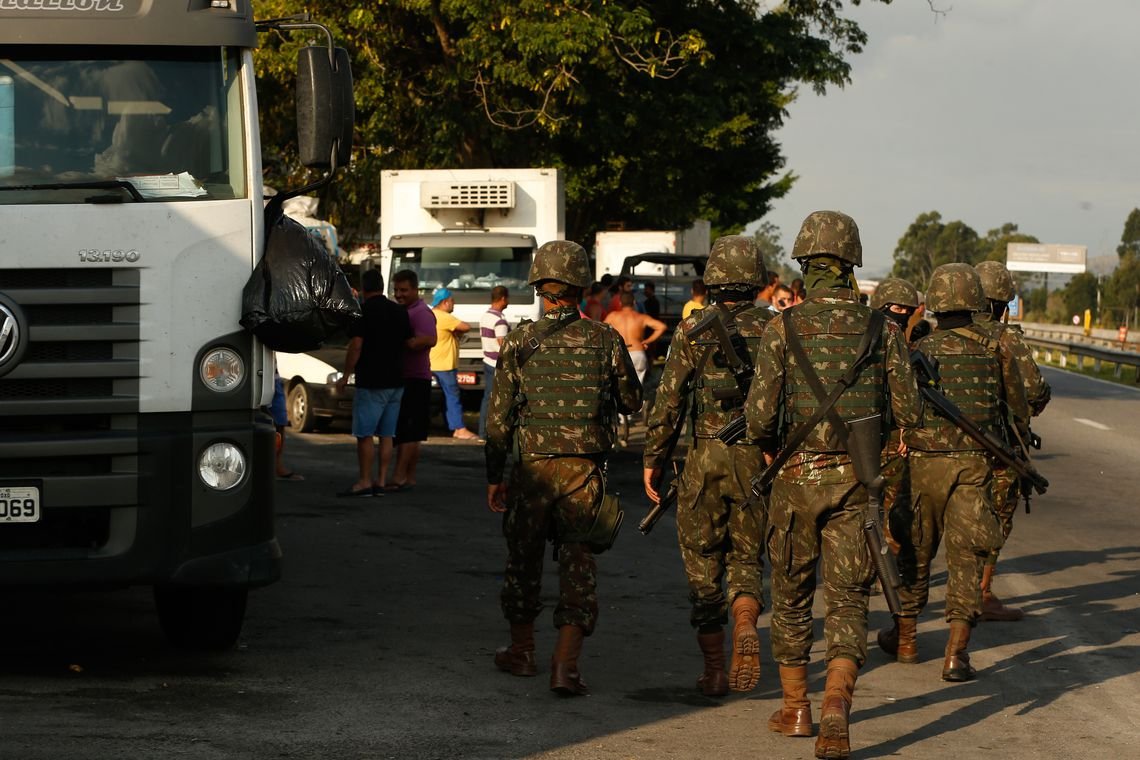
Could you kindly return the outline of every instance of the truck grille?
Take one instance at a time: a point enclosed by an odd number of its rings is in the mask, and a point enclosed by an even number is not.
[[[42,521],[0,530],[0,552],[39,550],[92,550],[106,542],[112,508],[135,506],[138,502],[139,316],[140,270],[109,269],[0,269],[0,292],[20,306],[27,323],[29,346],[19,366],[0,379],[0,480],[41,481]]]

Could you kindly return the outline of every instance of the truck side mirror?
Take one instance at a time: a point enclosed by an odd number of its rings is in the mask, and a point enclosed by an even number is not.
[[[354,118],[353,84],[348,52],[342,48],[331,49],[324,47],[307,47],[299,50],[297,72],[296,109],[299,153],[302,164],[311,168],[332,170],[347,165],[351,159]]]

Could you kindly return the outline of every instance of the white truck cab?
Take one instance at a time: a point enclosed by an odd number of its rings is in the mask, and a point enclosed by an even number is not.
[[[262,166],[252,52],[258,37],[250,0],[56,0],[0,3],[0,585],[107,586],[154,585],[162,628],[175,643],[196,648],[225,648],[240,634],[247,590],[279,578],[281,553],[273,526],[273,426],[259,408],[269,403],[273,384],[270,352],[240,326],[242,290],[264,250]],[[299,102],[302,161],[326,169],[349,122],[329,123],[327,102],[343,97],[324,73],[303,79]],[[331,45],[312,57],[332,63]]]

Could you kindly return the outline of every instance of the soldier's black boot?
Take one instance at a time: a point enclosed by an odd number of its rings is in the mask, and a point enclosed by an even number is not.
[[[537,675],[537,670],[535,658],[534,627],[533,623],[519,624],[510,623],[511,644],[496,650],[494,657],[494,662],[497,668],[516,676],[532,677]]]
[[[729,686],[734,691],[743,692],[753,690],[759,681],[760,671],[759,652],[760,648],[756,625],[760,610],[759,601],[753,596],[741,594],[733,601],[732,612],[734,618],[733,637],[733,652],[731,668],[729,674]]]
[[[828,663],[826,686],[819,727],[819,732],[815,746],[815,756],[822,759],[833,760],[850,757],[849,719],[858,667],[854,661],[843,657],[836,657]]]
[[[882,629],[877,636],[877,643],[884,652],[895,657],[898,662],[908,664],[918,663],[917,642],[917,620],[913,618],[900,618],[896,617],[894,625],[891,629]]]
[[[950,624],[950,637],[945,652],[945,656],[941,679],[952,682],[962,682],[972,680],[977,672],[972,668],[967,650],[971,633],[971,627],[967,622],[954,620]]]
[[[550,686],[551,690],[565,696],[587,695],[589,691],[578,670],[577,662],[580,655],[585,631],[576,625],[564,625],[559,628],[559,634],[552,659]]]
[[[717,697],[726,695],[728,691],[728,678],[725,670],[724,631],[705,633],[698,633],[698,643],[704,658],[704,670],[697,680],[697,685],[704,696]]]
[[[811,737],[813,726],[810,701],[807,696],[807,666],[789,666],[779,665],[779,672],[783,695],[783,706],[769,717],[768,726],[770,730],[791,737]]]

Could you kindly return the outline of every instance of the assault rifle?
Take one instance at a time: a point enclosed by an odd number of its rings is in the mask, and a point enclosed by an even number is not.
[[[670,455],[670,459],[673,472],[673,476],[669,486],[661,497],[659,501],[641,521],[638,526],[639,531],[644,535],[648,535],[661,517],[676,503],[678,496],[678,491],[681,469],[679,462]]]
[[[754,373],[747,350],[738,349],[722,318],[720,309],[711,309],[685,336],[692,341],[711,331],[719,344],[720,352],[736,380],[737,390],[726,394],[717,394],[717,399],[724,400],[746,396]],[[673,454],[684,424],[685,413],[681,414],[682,423],[670,439],[667,458],[673,469],[673,478],[660,500],[639,523],[640,533],[647,535],[655,524],[676,501],[681,468]],[[702,357],[698,365],[698,372],[702,371],[707,358]],[[742,416],[735,420],[744,423]],[[742,428],[740,435],[745,434]]]
[[[719,310],[711,310],[688,334],[694,339],[707,332],[711,332],[717,341],[721,356],[732,373],[737,386],[737,392],[721,392],[715,395],[720,400],[729,400],[735,398],[746,399],[755,371],[748,352],[740,338],[729,333]],[[742,415],[728,422],[716,433],[716,437],[728,446],[734,444],[746,435],[746,418]]]
[[[846,446],[857,479],[868,490],[868,499],[863,518],[863,530],[865,539],[873,559],[884,597],[892,615],[899,616],[902,611],[898,590],[902,584],[895,557],[890,551],[883,532],[883,502],[884,480],[881,473],[881,454],[882,448],[881,415],[877,414],[849,421]]]
[[[1040,494],[1044,494],[1049,486],[1048,480],[1043,477],[1028,460],[1020,456],[1003,441],[980,426],[964,414],[957,406],[938,389],[940,378],[937,368],[925,354],[916,350],[911,353],[910,360],[914,369],[920,392],[926,401],[932,405],[937,413],[950,421],[1004,465],[1014,470],[1021,478],[1024,483]]]

